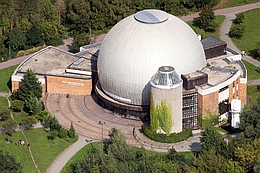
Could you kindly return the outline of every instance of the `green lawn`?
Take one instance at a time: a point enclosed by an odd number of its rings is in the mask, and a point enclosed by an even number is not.
[[[0,110],[7,109],[8,109],[8,102],[6,98],[5,97],[1,97],[0,95]]]
[[[13,112],[13,115],[18,124],[20,124],[22,121],[21,120],[26,117],[27,117],[27,113],[23,111],[19,112]]]
[[[74,141],[71,140],[67,141],[63,139],[56,138],[54,143],[46,138],[48,134],[41,128],[39,129],[35,129],[27,131],[24,131],[25,134],[30,144],[31,149],[35,160],[37,165],[41,172],[45,172],[52,162],[60,153],[74,142]],[[15,132],[11,138],[12,139],[12,143],[8,143],[8,145],[5,141],[5,134],[0,134],[0,147],[3,151],[8,152],[12,155],[15,156],[16,160],[22,164],[23,168],[23,172],[30,173],[36,173],[37,171],[32,161],[27,145],[23,146],[19,146],[14,144],[19,140],[25,140],[21,132]]]
[[[217,25],[216,30],[217,31],[212,33],[210,32],[205,32],[205,31],[201,29],[200,30],[198,26],[195,25],[197,24],[192,21],[187,22],[187,23],[196,33],[201,35],[202,37],[202,39],[207,37],[212,36],[219,39],[220,38],[219,34],[218,30],[219,32],[219,29],[225,18],[225,16],[216,16],[216,18],[214,20]]]
[[[246,61],[242,60],[242,61],[246,67],[247,69],[247,79],[250,80],[260,79],[260,69],[252,64]]]
[[[256,47],[256,43],[259,42],[260,42],[260,36],[259,32],[260,24],[260,9],[256,9],[245,12],[244,11],[245,18],[243,22],[243,24],[245,28],[245,32],[241,38],[240,39],[232,38],[232,40],[237,47],[242,51],[242,50],[246,50],[247,54],[251,56],[254,56],[255,52],[254,50]]]
[[[5,134],[0,134],[0,147],[2,151],[8,152],[17,159],[16,160],[16,161],[21,163],[23,167],[23,171],[21,172],[30,173],[36,173],[37,171],[33,163],[27,146],[21,146],[15,145],[15,141],[16,142],[19,140],[25,140],[24,137],[21,132],[15,132],[17,133],[13,133],[12,140],[14,142],[6,144],[8,143],[5,142]]]
[[[1,75],[0,84],[0,92],[9,92],[11,87],[10,78],[14,71],[17,67],[19,65],[14,65],[16,66],[13,66],[0,70],[0,77]]]
[[[249,105],[251,105],[251,103],[255,103],[256,102],[256,98],[260,96],[260,92],[257,88],[257,86],[247,86],[247,92],[249,99]]]
[[[257,2],[260,2],[260,0],[228,0],[227,7],[231,7],[243,5]]]
[[[52,162],[61,152],[72,144],[75,140],[68,139],[70,140],[66,141],[65,139],[61,139],[57,137],[54,142],[51,141],[47,139],[48,133],[47,133],[41,128],[39,129],[29,130],[24,132],[28,139],[36,163],[41,172],[45,172]],[[27,173],[31,172],[28,169]]]

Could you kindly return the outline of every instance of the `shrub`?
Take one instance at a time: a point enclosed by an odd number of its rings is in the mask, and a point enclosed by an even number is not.
[[[24,106],[24,101],[18,100],[14,100],[10,103],[12,103],[11,107],[14,112],[21,112],[19,111],[23,110]]]
[[[236,19],[234,21],[235,24],[239,24],[243,23],[244,17],[245,19],[244,13],[240,13],[236,14]]]
[[[183,130],[182,132],[178,133],[172,133],[168,136],[165,134],[160,134],[155,132],[151,130],[150,126],[142,125],[142,129],[143,129],[145,135],[149,138],[155,141],[165,143],[173,143],[180,142],[186,140],[190,137],[192,136],[192,129],[189,127]]]
[[[66,129],[62,128],[61,128],[58,134],[58,137],[61,138],[66,138],[68,135],[68,133]]]
[[[55,38],[54,38],[50,40],[46,41],[46,45],[58,46],[63,44],[64,43],[62,39],[63,38],[57,37]]]
[[[44,122],[45,120],[45,118],[46,120],[49,114],[47,111],[42,111],[36,115],[36,117],[39,121]]]
[[[229,34],[229,36],[234,38],[238,38],[242,37],[244,32],[245,32],[245,29],[243,25],[235,25],[231,27]]]
[[[3,121],[4,121],[10,118],[11,116],[11,111],[8,109],[3,109],[5,110],[1,110],[0,113],[0,120]]]

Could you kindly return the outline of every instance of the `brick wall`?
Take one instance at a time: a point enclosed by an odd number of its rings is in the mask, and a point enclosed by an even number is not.
[[[246,105],[246,102],[247,98],[246,100],[247,94],[247,85],[245,84],[240,84],[239,87],[239,98],[241,101],[242,106]]]
[[[198,102],[199,112],[199,116],[202,116],[206,114],[208,110],[209,111],[212,113],[217,114],[218,114],[218,91],[205,95],[202,95],[198,94]]]
[[[17,81],[12,81],[12,89],[11,87],[12,94],[13,92],[18,90],[21,82]],[[41,84],[42,90],[42,97],[45,97],[46,89],[46,85],[45,84]]]
[[[52,93],[76,95],[90,95],[92,90],[92,79],[83,79],[71,78],[55,76],[46,76],[47,89],[47,93]]]

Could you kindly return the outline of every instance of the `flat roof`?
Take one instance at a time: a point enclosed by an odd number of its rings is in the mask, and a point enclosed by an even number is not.
[[[36,74],[41,75],[39,74],[47,75],[64,76],[82,78],[89,78],[92,76],[80,74],[66,73],[65,69],[75,69],[85,71],[91,71],[91,60],[86,58],[82,59],[84,60],[79,63],[75,62],[79,62],[79,58],[73,54],[62,50],[52,46],[49,46],[35,53],[27,59],[22,63],[21,63],[17,69],[16,74],[17,76],[17,73],[26,73],[28,69],[30,69]]]

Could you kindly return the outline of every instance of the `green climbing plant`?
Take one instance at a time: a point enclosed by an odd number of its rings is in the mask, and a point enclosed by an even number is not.
[[[172,126],[173,126],[172,115],[172,110],[170,104],[165,101],[167,100],[162,100],[162,102],[158,105],[155,107],[152,96],[151,95],[150,110],[150,122],[151,130],[155,132],[156,130],[161,129],[168,135],[170,134]]]

